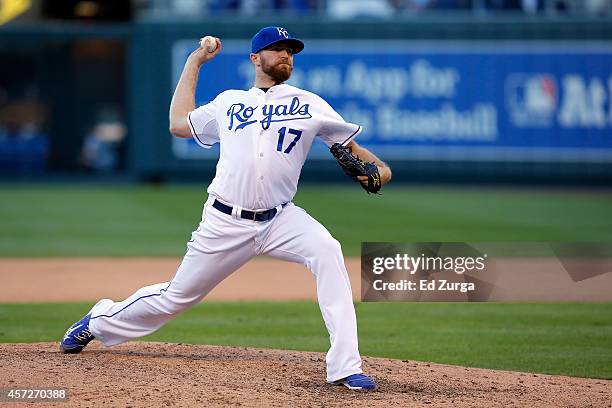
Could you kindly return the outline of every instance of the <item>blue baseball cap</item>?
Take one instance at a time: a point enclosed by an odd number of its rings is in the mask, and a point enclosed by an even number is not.
[[[258,32],[255,35],[252,39],[252,53],[257,53],[266,48],[276,43],[285,42],[289,44],[294,54],[301,52],[304,48],[304,43],[298,39],[295,38],[290,35],[287,30],[281,27],[270,26],[263,28]]]

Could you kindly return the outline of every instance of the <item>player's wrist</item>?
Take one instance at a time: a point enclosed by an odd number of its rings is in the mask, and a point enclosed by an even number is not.
[[[186,67],[191,68],[199,69],[204,63],[205,62],[202,58],[197,55],[195,55],[195,51],[194,53],[190,54],[188,58],[187,59]]]
[[[387,183],[391,180],[392,176],[392,172],[390,168],[387,166],[380,166],[379,168],[379,172],[381,177],[381,181],[383,185]]]
[[[212,54],[205,51],[201,49],[197,49],[190,54],[187,59],[187,65],[190,65],[197,69],[198,69],[205,63],[212,59]]]

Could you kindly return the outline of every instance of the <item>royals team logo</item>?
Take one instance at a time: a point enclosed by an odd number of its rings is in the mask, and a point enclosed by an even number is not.
[[[277,27],[277,29],[279,36],[283,36],[285,38],[289,38],[289,34],[288,34],[287,30],[281,27]]]
[[[510,117],[514,125],[518,127],[547,127],[553,124],[558,103],[558,89],[554,76],[547,74],[535,74],[531,75],[521,74],[514,74],[507,77],[505,89],[506,95],[506,102]]]
[[[252,119],[254,114],[259,107],[261,114],[257,116],[263,118],[259,121],[263,129],[268,129],[271,123],[296,120],[310,119],[312,116],[309,111],[309,104],[302,105],[298,97],[294,97],[289,105],[281,104],[278,105],[268,104],[261,107],[256,106],[254,107],[247,106],[242,103],[236,103],[231,105],[226,113],[229,118],[229,125],[227,129],[237,131],[257,122],[259,119]]]

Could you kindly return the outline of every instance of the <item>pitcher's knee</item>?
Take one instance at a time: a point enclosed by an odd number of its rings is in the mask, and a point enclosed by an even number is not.
[[[336,262],[340,259],[343,259],[342,251],[340,243],[326,230],[319,230],[315,231],[311,231],[301,237],[300,248],[296,249],[299,253],[307,259],[310,263],[320,261],[332,261]]]
[[[179,303],[168,301],[163,306],[163,312],[168,315],[173,315],[177,314],[181,312],[187,308],[187,306],[181,303]]]
[[[340,242],[334,238],[330,235],[322,244],[322,251],[328,255],[335,256],[342,256],[342,251]]]
[[[318,240],[317,245],[313,248],[312,253],[310,257],[311,260],[326,263],[328,262],[337,263],[338,261],[343,259],[343,256],[340,243],[330,235],[329,235]]]
[[[164,292],[163,301],[164,312],[168,314],[177,314],[197,303],[201,300],[201,297],[193,295],[186,294],[179,291],[175,290],[171,291]]]

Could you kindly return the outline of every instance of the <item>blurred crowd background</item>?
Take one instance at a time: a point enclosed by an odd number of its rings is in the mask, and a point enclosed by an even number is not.
[[[245,42],[261,25],[285,25],[298,37],[330,41],[377,40],[378,51],[393,48],[385,57],[394,63],[380,81],[400,68],[408,78],[421,72],[470,84],[475,74],[489,81],[480,86],[454,89],[462,95],[433,95],[441,101],[407,93],[396,107],[411,118],[426,111],[458,116],[470,98],[497,83],[515,96],[491,94],[492,105],[481,109],[474,105],[473,116],[484,115],[500,123],[495,137],[506,138],[511,148],[492,159],[465,152],[479,143],[462,144],[460,155],[451,137],[444,141],[444,134],[422,146],[407,127],[402,135],[406,146],[392,157],[409,180],[446,180],[490,173],[489,181],[505,179],[557,181],[561,179],[577,182],[611,183],[612,143],[602,135],[612,135],[612,68],[609,63],[612,52],[612,0],[164,0],[100,1],[56,0],[1,1],[0,7],[0,180],[9,182],[58,178],[116,177],[127,180],[161,180],[188,176],[204,180],[214,172],[214,158],[189,154],[193,147],[174,143],[167,130],[167,109],[185,47],[181,41],[195,42],[201,35],[214,34],[226,39]],[[494,42],[503,50],[507,41],[519,42],[523,58],[509,80],[495,68],[473,74],[470,63],[443,52],[457,40],[469,49],[471,42]],[[327,66],[335,64],[341,72],[326,72],[305,57],[304,87],[337,83],[324,78],[347,75],[360,67],[357,54],[322,60]],[[573,43],[573,50],[597,46],[593,54],[584,54],[584,61],[572,62],[581,56],[553,57],[540,50],[532,65],[530,41],[550,42],[553,55],[563,54],[564,43]],[[372,115],[382,102],[366,97],[337,100],[344,115]],[[416,41],[447,41],[424,54],[411,50]],[[564,101],[570,92],[584,98],[584,112]],[[543,144],[537,146],[523,146],[530,125]],[[382,136],[374,131],[366,141],[384,146],[394,136]],[[527,72],[530,76],[518,85],[516,77]],[[402,60],[392,60],[397,52],[406,52]],[[557,114],[560,123],[545,122]],[[512,139],[515,131],[522,139]],[[377,68],[384,70],[384,61]]]
[[[390,17],[400,14],[411,14],[425,12],[466,12],[478,14],[501,12],[515,12],[531,14],[552,15],[562,14],[575,15],[606,15],[610,13],[612,3],[608,0],[177,0],[173,1],[150,0],[138,2],[138,14],[143,15],[177,15],[200,16],[231,12],[256,16],[264,10],[268,11],[306,14],[315,13],[334,18],[379,17]]]

